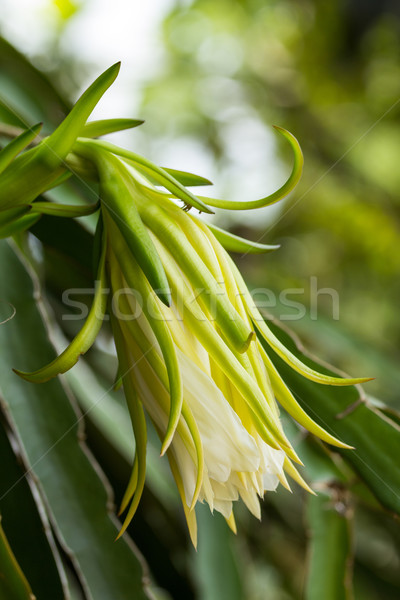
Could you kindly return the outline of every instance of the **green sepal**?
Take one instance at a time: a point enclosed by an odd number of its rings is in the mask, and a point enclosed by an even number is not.
[[[121,368],[119,362],[118,365],[117,371],[115,375],[113,386],[113,391],[118,391],[121,387],[123,384],[123,382],[121,374]]]
[[[30,206],[20,206],[0,211],[0,228],[10,224],[14,221],[25,215],[30,210]]]
[[[137,127],[143,124],[143,120],[124,118],[116,118],[114,119],[98,120],[86,123],[83,128],[80,135],[86,138],[95,138],[112,133]]]
[[[10,142],[0,152],[0,173],[4,171],[17,155],[28,146],[35,138],[40,132],[43,124],[40,123],[27,130],[22,133],[17,137]]]
[[[104,232],[104,225],[102,212],[100,210],[93,239],[92,262],[92,268],[94,277],[98,271],[99,265],[101,259],[103,246]]]
[[[33,372],[28,373],[13,369],[15,373],[24,379],[31,382],[40,383],[47,381],[52,378],[67,371],[75,365],[81,355],[85,353],[93,344],[102,325],[107,305],[107,295],[105,265],[106,245],[104,244],[98,271],[97,284],[93,303],[85,323],[80,331],[66,349],[55,359],[50,363],[42,368]]]
[[[204,186],[213,185],[211,181],[201,176],[184,171],[163,167],[163,170],[166,172],[179,182],[182,186]]]
[[[207,223],[207,227],[211,230],[215,237],[224,248],[229,251],[234,252],[250,254],[258,254],[270,252],[279,249],[280,245],[267,245],[256,242],[237,236],[214,225]]]
[[[296,138],[288,131],[278,126],[273,126],[277,131],[287,139],[294,153],[294,163],[291,174],[285,183],[278,190],[271,194],[258,200],[248,201],[229,201],[201,196],[197,197],[208,205],[216,208],[220,208],[232,210],[244,210],[260,208],[273,204],[281,200],[291,192],[297,184],[301,177],[304,161],[302,152],[299,144]]]
[[[32,209],[32,213],[37,213],[60,217],[71,217],[69,218],[86,216],[95,213],[100,207],[100,203],[98,202],[88,205],[70,205],[52,202],[35,202],[31,204]]]
[[[296,400],[292,393],[286,385],[260,342],[259,344],[259,351],[264,363],[276,397],[278,401],[289,414],[301,425],[307,430],[329,444],[346,449],[352,449],[352,447],[338,439],[332,435],[316,423],[302,408]]]
[[[132,377],[132,366],[129,360],[129,351],[127,347],[117,320],[111,315],[111,320],[118,358],[121,366],[121,375],[128,407],[130,413],[136,446],[135,461],[133,470],[137,469],[137,476],[134,471],[131,481],[134,485],[133,497],[126,517],[119,533],[117,539],[121,537],[135,514],[143,492],[145,482],[146,468],[147,426],[142,403],[138,400]],[[128,494],[132,491],[130,488]]]
[[[29,213],[19,218],[4,224],[5,225],[0,226],[0,239],[3,239],[24,231],[31,227],[41,218],[41,214]]]

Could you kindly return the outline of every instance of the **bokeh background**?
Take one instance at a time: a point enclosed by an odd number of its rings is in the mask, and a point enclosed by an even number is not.
[[[319,2],[308,0],[156,0],[151,2],[91,0],[1,0],[0,34],[50,80],[67,107],[100,72],[117,60],[122,60],[121,75],[93,113],[96,118],[132,116],[146,120],[142,127],[112,137],[164,166],[197,172],[216,183],[210,194],[241,200],[263,196],[281,186],[291,169],[291,153],[271,127],[275,124],[290,130],[299,139],[305,158],[304,177],[287,200],[257,213],[216,214],[216,222],[252,239],[281,244],[280,250],[267,256],[237,256],[237,261],[250,287],[267,287],[278,301],[268,311],[284,320],[318,356],[351,374],[377,377],[366,389],[371,401],[399,409],[400,184],[400,4],[394,1],[350,0]],[[268,496],[264,505],[262,526],[246,515],[240,513],[240,534],[228,541],[227,576],[246,598],[280,600],[301,598],[305,578],[307,529],[302,496],[297,489],[291,497],[285,492]],[[147,491],[133,536],[148,560],[156,582],[174,598],[224,599],[213,569],[214,545],[201,552],[201,543],[211,527],[222,538],[228,535],[222,520],[204,518],[197,555],[188,546],[183,525],[174,530],[168,517],[176,502],[167,482],[164,487],[156,481]],[[371,509],[359,509],[354,531],[355,565],[354,575],[355,597],[362,599],[398,598],[400,589],[399,526]],[[28,122],[40,120],[44,106],[35,106],[35,88],[30,99],[5,66],[10,57],[4,44],[0,61],[0,113],[6,105],[14,105]],[[317,319],[310,309],[312,277],[320,288],[336,289],[341,309],[336,319],[329,294],[319,295]],[[297,289],[292,299],[305,306],[305,315],[298,320],[278,298],[284,289]],[[107,473],[119,495],[126,473],[114,473],[110,457]],[[49,109],[46,125],[49,131],[61,118]],[[87,426],[96,448],[96,431],[89,419]]]

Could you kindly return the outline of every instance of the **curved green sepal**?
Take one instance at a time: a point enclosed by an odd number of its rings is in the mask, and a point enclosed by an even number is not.
[[[131,418],[135,439],[136,446],[135,461],[132,474],[125,497],[125,501],[132,493],[133,495],[129,509],[123,524],[116,539],[118,539],[122,536],[132,519],[136,511],[142,495],[145,483],[146,467],[147,427],[143,407],[137,396],[132,376],[132,366],[129,360],[129,351],[127,347],[118,323],[111,315],[114,336],[117,352],[121,367],[121,374],[126,398]]]
[[[92,345],[95,340],[103,322],[107,304],[107,291],[106,286],[105,263],[106,246],[104,243],[103,250],[98,272],[98,279],[93,303],[87,318],[81,330],[66,349],[55,359],[51,363],[40,369],[30,373],[24,372],[14,369],[15,373],[24,379],[31,382],[40,383],[44,382],[58,375],[67,371],[75,365],[81,355],[85,353]]]
[[[39,123],[34,126],[30,129],[26,130],[17,137],[10,142],[0,152],[0,173],[3,172],[16,156],[30,144],[40,132],[43,124]]]
[[[208,205],[216,208],[220,208],[232,210],[244,210],[260,208],[273,204],[284,198],[294,189],[301,177],[304,161],[302,152],[299,144],[296,138],[288,131],[278,126],[273,127],[287,139],[291,146],[294,153],[294,163],[291,174],[286,182],[275,192],[261,199],[250,201],[229,201],[200,196],[198,198]]]
[[[87,138],[95,138],[119,131],[130,129],[141,125],[145,122],[143,120],[124,118],[116,118],[114,119],[98,120],[86,123],[80,135]]]
[[[207,223],[207,226],[211,231],[222,246],[227,250],[233,252],[253,254],[258,254],[270,252],[279,249],[280,245],[267,245],[256,242],[237,236],[214,225]]]
[[[296,371],[308,379],[315,382],[326,385],[344,386],[360,384],[371,380],[374,378],[345,378],[335,377],[318,372],[308,366],[301,361],[284,346],[280,341],[272,332],[260,315],[258,317],[254,309],[249,309],[252,315],[252,319],[254,324],[262,336],[272,349],[288,364]]]
[[[138,479],[138,464],[137,455],[135,454],[134,462],[128,484],[126,488],[119,508],[118,515],[119,516],[125,511],[134,494],[137,487]],[[122,378],[120,378],[120,385],[122,385]]]
[[[196,422],[189,407],[185,402],[183,402],[182,411],[182,415],[185,420],[191,435],[195,447],[197,463],[197,472],[195,488],[190,506],[190,512],[194,509],[200,493],[203,482],[204,470],[204,453],[203,446],[199,430]]]
[[[280,376],[277,370],[268,356],[261,344],[259,342],[259,351],[261,355],[271,382],[274,393],[278,401],[289,414],[301,425],[310,432],[329,444],[342,448],[350,449],[354,448],[342,442],[330,434],[312,419],[308,415],[301,407],[295,399],[293,395]]]
[[[101,207],[99,202],[89,205],[72,205],[50,202],[35,202],[31,204],[32,209],[32,213],[38,213],[61,217],[80,217],[89,215],[95,212]]]
[[[306,365],[284,346],[280,340],[275,336],[256,307],[244,281],[239,271],[230,257],[229,260],[238,288],[247,311],[253,323],[263,338],[274,351],[279,356],[296,371],[306,378],[318,383],[327,385],[344,386],[360,384],[371,380],[374,378],[347,378],[335,377],[318,372]]]
[[[309,486],[301,476],[288,457],[286,455],[283,466],[286,473],[304,489],[312,495],[317,495]]]

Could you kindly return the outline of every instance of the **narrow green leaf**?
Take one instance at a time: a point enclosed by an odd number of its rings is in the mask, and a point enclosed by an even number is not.
[[[2,528],[1,523],[1,516],[0,518],[0,597],[9,600],[35,600],[30,587],[14,555]]]
[[[119,526],[110,512],[110,499],[98,466],[81,441],[82,431],[78,426],[79,418],[58,378],[39,386],[24,381],[13,374],[11,368],[25,359],[28,369],[37,361],[45,363],[54,357],[41,316],[46,311],[39,312],[31,280],[23,265],[6,242],[1,242],[0,247],[0,265],[3,278],[2,298],[16,307],[16,317],[0,327],[0,392],[9,412],[11,421],[20,439],[29,465],[38,481],[47,506],[52,516],[52,523],[59,542],[70,557],[88,598],[98,600],[125,600],[132,597],[138,600],[143,600],[148,597],[143,588],[143,564],[127,538],[114,542]]]
[[[310,561],[305,600],[351,600],[353,596],[351,583],[352,557],[351,528],[352,512],[346,505],[345,499],[340,499],[340,492],[332,490],[332,492],[322,493],[317,496],[309,496],[308,501],[308,518],[311,536],[310,545]]]
[[[31,143],[39,133],[42,127],[42,122],[36,125],[20,134],[20,135],[9,143],[6,147],[1,150],[0,155],[0,173],[5,170],[15,157]]]
[[[124,118],[116,118],[114,119],[100,120],[88,122],[83,128],[81,135],[82,137],[91,138],[95,138],[115,132],[124,130],[134,128],[143,124],[143,120]]]
[[[33,116],[38,121],[46,121],[56,126],[60,114],[66,114],[69,109],[68,104],[56,89],[54,85],[54,77],[48,76],[34,66],[24,54],[19,51],[3,38],[0,38],[0,69],[2,76],[2,98],[7,102],[7,108],[0,100],[0,117],[8,123],[24,128]],[[5,85],[8,81],[12,82],[13,90],[18,90],[17,94],[6,94]]]

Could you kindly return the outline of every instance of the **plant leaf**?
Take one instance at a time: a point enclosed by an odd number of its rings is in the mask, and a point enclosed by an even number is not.
[[[78,437],[80,430],[78,424],[79,418],[59,380],[53,380],[43,385],[32,385],[13,375],[11,368],[24,358],[29,369],[36,361],[45,362],[54,359],[54,352],[47,338],[47,333],[35,300],[32,282],[22,263],[7,242],[0,242],[0,265],[3,278],[2,298],[16,307],[16,317],[0,327],[0,382],[1,394],[8,409],[13,426],[17,433],[28,461],[37,479],[52,517],[52,522],[60,544],[70,557],[88,598],[98,600],[123,600],[132,597],[142,600],[148,597],[143,587],[143,564],[127,538],[114,542],[119,527],[108,509],[110,499],[98,466]]]
[[[310,496],[308,500],[308,518],[311,531],[310,552],[310,562],[305,600],[350,600],[352,596],[351,583],[352,579],[351,574],[351,552],[352,548],[351,539],[351,512],[340,499],[335,499],[335,492],[323,493],[317,496]]]
[[[0,425],[0,445],[1,467],[0,490],[0,512],[2,519],[2,526],[18,562],[29,582],[33,592],[37,598],[50,598],[54,600],[63,600],[68,594],[65,575],[39,490],[31,475],[20,466],[25,461],[15,435],[4,418],[4,427]],[[0,590],[0,598],[9,598],[3,595]]]
[[[15,557],[6,537],[3,529],[1,525],[1,518],[0,521],[0,597],[9,600],[35,600],[28,582],[25,577]]]

